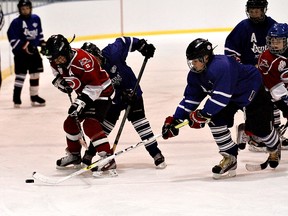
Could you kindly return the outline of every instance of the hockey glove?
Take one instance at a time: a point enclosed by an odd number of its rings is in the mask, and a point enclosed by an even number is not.
[[[199,129],[204,127],[205,125],[206,122],[207,124],[210,120],[210,118],[206,117],[205,117],[201,114],[201,110],[198,110],[191,112],[189,116],[189,126],[192,128]]]
[[[131,89],[125,89],[122,93],[122,100],[124,103],[128,103],[126,104],[133,106],[131,105],[135,104],[135,103],[137,99],[137,97],[136,92],[133,96],[133,90]]]
[[[44,41],[42,44],[41,42],[41,48],[40,52],[42,55],[46,55],[47,51],[46,44]]]
[[[151,58],[154,56],[155,48],[153,44],[147,44],[147,43],[144,39],[140,39],[142,40],[139,40],[138,45],[138,49],[137,49],[144,57]]]
[[[27,41],[22,48],[24,51],[25,52],[30,55],[32,55],[36,53],[37,51],[37,47],[36,47],[32,45],[31,45],[29,41]]]
[[[86,103],[78,97],[78,98],[75,99],[75,100],[70,107],[68,111],[68,114],[72,117],[79,117],[77,116],[81,115],[82,112],[86,105]]]
[[[177,119],[175,119],[171,116],[170,116],[166,118],[164,124],[162,128],[162,135],[163,139],[166,139],[177,136],[179,133],[179,129],[174,127],[179,124],[180,123],[182,123]]]
[[[65,93],[70,94],[74,91],[73,90],[69,85],[63,78],[59,73],[54,80],[52,82],[53,85],[61,91]]]

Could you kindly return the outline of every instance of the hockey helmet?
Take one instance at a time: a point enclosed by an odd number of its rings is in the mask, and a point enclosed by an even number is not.
[[[213,51],[212,44],[207,40],[200,38],[197,39],[191,42],[188,46],[186,50],[186,56],[188,60],[194,60],[192,59],[202,58],[206,55],[210,56],[213,55]]]
[[[101,50],[94,44],[90,42],[86,42],[82,45],[81,49],[82,49],[90,53],[96,57],[97,57],[101,60],[101,64],[105,64],[105,59],[102,54]]]
[[[287,49],[288,39],[288,25],[285,23],[275,23],[269,30],[266,38],[266,42],[267,46],[271,53],[276,54],[280,54],[284,53]],[[283,41],[283,46],[280,47],[276,44],[282,43]]]
[[[248,0],[246,4],[246,12],[247,16],[252,22],[257,23],[263,22],[265,19],[265,15],[267,11],[267,8],[268,4],[267,0]],[[249,9],[261,9],[262,11],[262,13],[260,17],[251,17],[250,12],[249,14]]]
[[[57,35],[53,35],[47,40],[46,45],[46,52],[45,54],[50,62],[54,61],[56,59],[60,56],[64,56],[69,62],[71,56],[72,50],[68,41],[63,35],[59,34]]]
[[[29,0],[19,0],[18,4],[17,5],[19,11],[20,13],[20,8],[24,6],[28,6],[28,7],[32,8],[32,2]]]

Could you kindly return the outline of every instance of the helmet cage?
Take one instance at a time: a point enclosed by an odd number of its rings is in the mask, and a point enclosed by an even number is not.
[[[282,54],[287,50],[288,46],[288,25],[285,23],[277,23],[273,25],[268,32],[268,34],[266,38],[266,44],[269,50],[272,54]],[[279,46],[279,43],[282,43],[282,48],[278,47],[277,49],[277,43]]]
[[[60,56],[64,56],[66,58],[67,62],[70,60],[71,53],[72,51],[69,43],[66,38],[62,35],[58,34],[59,35],[53,35],[47,40],[46,45],[46,52],[45,54],[47,58],[50,62],[52,62]]]

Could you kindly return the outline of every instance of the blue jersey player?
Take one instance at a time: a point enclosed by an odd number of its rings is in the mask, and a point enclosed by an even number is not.
[[[14,55],[15,71],[16,76],[15,80],[13,96],[14,108],[20,108],[21,103],[21,93],[26,76],[28,70],[30,77],[30,94],[31,102],[32,106],[45,106],[45,100],[38,95],[39,87],[39,82],[40,72],[43,72],[43,66],[42,59],[37,48],[37,47],[41,47],[43,52],[46,44],[44,39],[40,17],[35,14],[32,14],[32,4],[30,0],[20,0],[17,5],[20,15],[12,21],[8,29],[7,33],[10,44]]]
[[[279,138],[278,134],[272,125],[273,117],[273,105],[268,94],[263,87],[261,75],[257,69],[251,65],[240,64],[235,58],[224,55],[214,55],[212,45],[208,40],[198,38],[190,43],[186,51],[187,61],[190,70],[188,74],[186,87],[184,93],[184,97],[178,106],[173,116],[166,117],[162,130],[164,140],[179,134],[179,130],[173,127],[185,119],[189,119],[189,124],[191,128],[203,128],[207,122],[209,126],[215,141],[223,158],[218,165],[214,166],[212,170],[214,178],[220,178],[223,176],[236,176],[238,145],[233,142],[229,128],[233,126],[234,118],[235,113],[239,110],[245,110],[246,117],[246,130],[262,138],[269,152],[269,165],[273,168],[277,167],[280,159]],[[202,109],[198,109],[199,104],[208,96],[208,98],[204,104]]]
[[[129,53],[130,52],[139,51],[144,56],[149,58],[153,57],[155,50],[154,44],[148,44],[144,39],[140,39],[133,37],[123,37],[115,39],[115,41],[107,46],[101,51],[95,44],[86,42],[81,48],[93,54],[101,63],[102,68],[107,71],[111,79],[116,92],[115,97],[103,123],[104,130],[108,134],[110,134],[120,116],[121,111],[127,108],[128,104],[130,104],[131,108],[127,118],[132,124],[134,128],[142,140],[148,139],[154,136],[150,124],[145,115],[145,111],[144,106],[141,87],[139,85],[135,96],[131,98],[133,90],[137,81],[137,79],[131,67],[127,66],[126,59]],[[154,160],[155,167],[163,170],[166,166],[165,159],[159,148],[156,140],[154,139],[145,146],[150,155]]]
[[[225,42],[224,51],[226,55],[233,56],[239,61],[244,64],[251,64],[257,66],[258,59],[260,54],[267,49],[266,41],[266,37],[270,28],[277,22],[274,19],[266,15],[268,3],[267,0],[248,0],[246,4],[246,13],[248,18],[243,20],[235,26],[235,27],[227,37]],[[242,138],[241,134],[245,129],[245,124],[240,124],[238,128],[238,143],[243,143],[243,149],[245,146],[245,140],[248,141],[249,146],[249,150],[258,152],[259,151],[266,151],[266,146],[261,141],[258,137],[252,136],[247,140]],[[281,123],[280,118],[280,110],[274,105],[274,124],[275,128],[279,128]],[[288,141],[284,138],[282,141],[282,145],[288,145]]]

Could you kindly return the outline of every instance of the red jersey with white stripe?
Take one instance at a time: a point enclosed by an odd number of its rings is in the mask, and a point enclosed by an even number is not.
[[[287,86],[288,88],[288,60],[286,57],[279,55],[272,54],[269,50],[265,50],[260,56],[258,62],[258,66],[263,78],[263,81],[266,88],[270,91],[271,95],[275,101],[279,100],[284,96],[288,95]]]
[[[111,96],[114,92],[114,90],[111,81],[107,72],[101,68],[96,58],[92,55],[88,53],[81,49],[77,49],[71,48],[75,53],[67,68],[60,67],[53,63],[51,65],[54,75],[60,74],[69,84],[76,92],[78,94],[84,93],[90,97],[93,101],[99,99]]]

